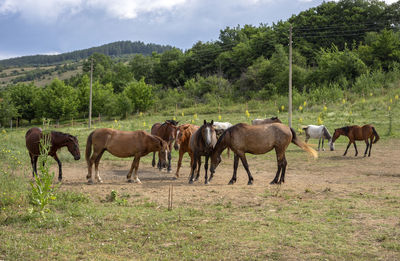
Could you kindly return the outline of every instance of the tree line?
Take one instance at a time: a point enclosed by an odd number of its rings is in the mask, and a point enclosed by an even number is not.
[[[295,93],[311,93],[315,96],[333,100],[338,97],[335,93],[345,90],[366,93],[372,89],[387,86],[387,81],[400,79],[400,1],[389,5],[379,1],[353,0],[343,0],[336,2],[325,2],[318,6],[294,15],[286,21],[280,21],[269,26],[264,24],[258,26],[246,25],[221,30],[218,40],[210,42],[197,42],[189,50],[183,51],[177,48],[168,49],[161,53],[153,52],[149,55],[137,54],[127,62],[116,61],[106,54],[94,53],[84,62],[82,72],[64,81],[55,80],[44,88],[23,84],[11,85],[1,93],[2,100],[0,106],[8,107],[8,117],[21,118],[27,120],[43,117],[58,119],[67,119],[71,117],[87,117],[90,64],[93,62],[94,94],[94,115],[119,116],[123,117],[131,113],[155,108],[160,109],[177,105],[182,108],[202,103],[214,106],[248,101],[252,99],[267,100],[287,94],[288,78],[288,39],[290,25],[293,29],[293,84]],[[16,93],[29,93],[30,89],[36,98]],[[32,104],[32,109],[26,109],[26,104]]]

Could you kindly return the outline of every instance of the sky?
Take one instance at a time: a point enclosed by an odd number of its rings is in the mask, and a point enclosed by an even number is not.
[[[0,0],[0,59],[29,55],[42,54],[55,54],[84,49],[117,41],[127,40],[175,46],[183,50],[189,49],[198,41],[206,42],[218,40],[219,31],[228,27],[242,26],[248,24],[256,26],[263,24],[269,25],[280,20],[284,21],[293,15],[312,7],[318,6],[324,0],[152,0],[148,1],[142,0]],[[389,5],[396,0],[386,0]]]

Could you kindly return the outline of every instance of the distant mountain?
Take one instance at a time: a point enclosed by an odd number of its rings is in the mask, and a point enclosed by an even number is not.
[[[26,56],[15,58],[0,60],[0,66],[6,67],[19,66],[45,66],[64,63],[68,61],[78,61],[86,58],[96,52],[111,56],[119,56],[129,54],[138,54],[149,55],[153,52],[161,53],[172,48],[172,46],[167,45],[167,46],[155,44],[146,44],[142,42],[138,41],[134,42],[128,41],[118,41],[97,47],[96,47],[55,55],[38,55]]]

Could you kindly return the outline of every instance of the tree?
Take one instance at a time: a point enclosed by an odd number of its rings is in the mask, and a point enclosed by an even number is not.
[[[12,102],[9,92],[3,92],[1,93],[0,94],[0,125],[4,125],[8,124],[11,119],[19,117],[18,109],[15,106]]]
[[[40,93],[37,100],[35,101],[36,105],[41,111],[41,116],[58,120],[75,116],[77,111],[78,103],[78,99],[76,90],[70,86],[65,84],[61,81],[56,78],[52,81],[50,85],[46,86]]]
[[[141,111],[143,112],[149,109],[150,107],[154,102],[152,86],[145,83],[144,78],[140,79],[142,80],[137,81],[133,81],[127,85],[127,86],[124,91],[124,94],[131,100],[133,105],[134,111]]]
[[[19,117],[18,118],[18,122],[20,118],[25,119],[29,121],[30,124],[31,120],[35,118],[35,114],[34,101],[37,90],[37,87],[32,84],[18,84],[10,88],[10,96],[12,101],[16,108],[17,108]]]

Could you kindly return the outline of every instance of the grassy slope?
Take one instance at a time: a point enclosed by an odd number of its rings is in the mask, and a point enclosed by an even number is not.
[[[23,139],[26,129],[19,129],[0,133],[0,240],[0,259],[93,259],[100,260],[121,259],[319,259],[400,259],[400,233],[385,222],[400,215],[398,207],[400,196],[396,191],[367,192],[360,194],[339,195],[326,191],[317,196],[306,190],[304,195],[288,190],[277,195],[267,189],[263,195],[266,203],[262,206],[235,205],[230,202],[218,201],[210,205],[199,205],[195,207],[176,207],[171,212],[139,194],[129,195],[121,194],[118,202],[98,201],[90,199],[88,195],[61,191],[50,207],[51,211],[44,220],[29,212],[28,181],[30,166]],[[330,130],[352,123],[357,124],[373,123],[380,134],[383,142],[387,144],[400,137],[400,120],[393,116],[393,135],[386,136],[389,121],[387,107],[390,97],[394,97],[398,89],[394,89],[384,96],[375,95],[367,98],[364,104],[359,98],[351,101],[352,105],[339,103],[328,105],[323,121]],[[251,115],[247,118],[244,105],[236,105],[222,110],[232,113],[221,113],[221,121],[240,122],[249,122],[251,118],[260,117],[277,112],[270,104],[251,103],[247,105]],[[149,130],[152,123],[172,118],[174,114],[160,115],[135,116],[127,120],[96,123],[94,127],[112,127],[126,130],[143,129]],[[316,124],[319,113],[323,111],[322,105],[310,105],[301,113],[295,112],[293,127],[298,128],[303,124]],[[192,113],[202,107],[185,110],[185,117],[180,110],[175,113],[179,121],[200,123],[204,120],[218,119],[218,113],[203,115],[199,113],[196,119]],[[84,125],[59,129],[77,135],[83,153],[89,131]],[[378,224],[353,223],[353,217],[370,217]],[[63,162],[74,161],[64,149],[60,156]],[[399,116],[399,101],[393,100],[392,113]],[[286,122],[287,114],[283,111],[278,116]],[[104,159],[116,160],[111,155],[105,154]],[[341,137],[338,142],[343,144],[348,141]],[[151,157],[147,156],[143,160],[150,163]]]

